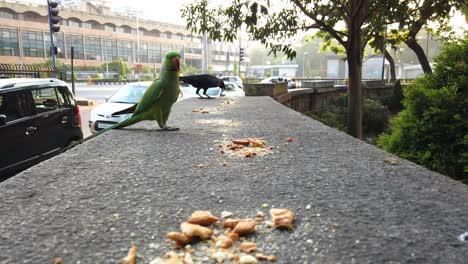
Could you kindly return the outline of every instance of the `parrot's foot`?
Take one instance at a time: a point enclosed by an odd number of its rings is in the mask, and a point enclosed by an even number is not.
[[[180,128],[167,126],[166,127],[158,129],[156,130],[159,131],[176,131],[180,130]]]

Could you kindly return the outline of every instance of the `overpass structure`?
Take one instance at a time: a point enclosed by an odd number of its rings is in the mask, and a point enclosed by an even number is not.
[[[0,184],[0,263],[53,263],[54,259],[61,258],[64,263],[120,263],[132,244],[138,247],[139,263],[148,263],[173,249],[173,244],[166,241],[168,231],[178,231],[181,223],[195,210],[209,210],[219,217],[223,211],[233,212],[233,218],[255,218],[260,210],[268,220],[270,208],[288,208],[297,215],[292,230],[273,230],[265,227],[264,221],[258,222],[256,232],[244,239],[256,242],[258,252],[276,256],[278,263],[466,263],[468,256],[468,244],[462,235],[468,231],[468,187],[449,178],[397,157],[322,124],[284,106],[269,97],[244,97],[231,99],[201,100],[184,100],[175,105],[169,123],[182,129],[177,132],[156,132],[155,122],[143,122],[121,130],[110,131],[64,153],[27,170]],[[238,138],[262,138],[266,148],[239,155],[227,146]],[[210,246],[209,242],[192,244],[193,263],[210,263],[211,257],[203,254]]]

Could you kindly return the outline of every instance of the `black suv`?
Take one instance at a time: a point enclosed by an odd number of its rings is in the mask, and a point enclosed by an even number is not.
[[[0,79],[0,176],[11,174],[31,166],[41,161],[59,153],[72,142],[83,139],[80,112],[73,95],[65,82],[55,79],[7,79]]]

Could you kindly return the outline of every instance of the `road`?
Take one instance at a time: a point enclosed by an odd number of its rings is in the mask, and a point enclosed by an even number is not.
[[[95,102],[95,105],[103,103],[107,100],[105,99],[108,98],[116,92],[122,85],[88,85],[84,83],[75,84],[75,93],[77,98],[89,99]],[[91,111],[94,106],[80,106],[81,117],[82,121],[82,128],[83,134],[85,138],[91,135],[88,124],[90,116]],[[71,87],[71,84],[68,85]]]
[[[77,98],[84,98],[92,100],[96,102],[97,103],[104,103],[107,97],[108,98],[109,97],[123,85],[89,85],[81,83],[77,84],[75,84],[75,94]],[[71,84],[69,84],[70,86],[71,88]]]

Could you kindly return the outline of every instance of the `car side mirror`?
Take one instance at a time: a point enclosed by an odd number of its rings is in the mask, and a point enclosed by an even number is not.
[[[105,97],[105,102],[108,102],[109,101],[109,97]]]
[[[7,119],[5,115],[0,115],[0,126],[2,126],[6,124],[7,123]]]

